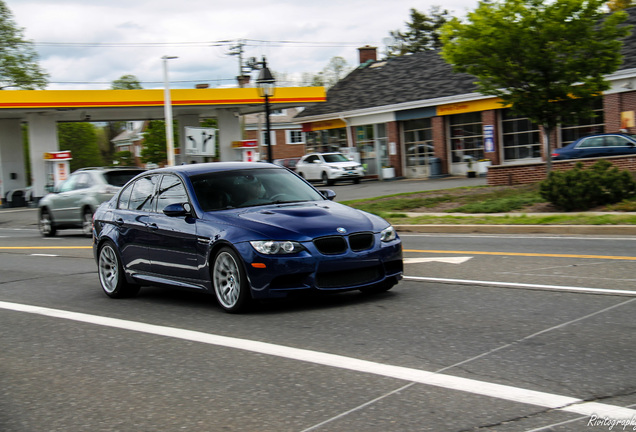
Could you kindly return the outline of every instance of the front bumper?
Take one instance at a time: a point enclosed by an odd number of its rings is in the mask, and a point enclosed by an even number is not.
[[[402,249],[400,240],[387,243],[382,243],[367,251],[359,252],[348,251],[342,254],[326,255],[319,253],[310,242],[305,244],[307,251],[291,256],[280,256],[272,257],[256,253],[248,243],[242,244],[239,250],[245,262],[246,270],[254,298],[284,297],[290,292],[299,290],[344,291],[370,287],[391,279],[396,281],[401,279],[403,272]]]

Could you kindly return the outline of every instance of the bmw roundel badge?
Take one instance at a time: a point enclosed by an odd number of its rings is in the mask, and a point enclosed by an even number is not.
[[[338,233],[342,234],[346,234],[347,232],[347,230],[346,229],[342,227],[338,227],[337,230]]]

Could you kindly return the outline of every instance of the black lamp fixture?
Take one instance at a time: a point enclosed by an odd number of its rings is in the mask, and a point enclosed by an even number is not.
[[[273,160],[272,158],[271,141],[270,108],[269,100],[274,94],[275,84],[275,80],[272,74],[268,68],[265,56],[264,55],[261,63],[260,61],[261,67],[258,77],[256,81],[260,96],[265,98],[266,128],[266,132],[265,143],[267,147],[267,161],[272,164]]]

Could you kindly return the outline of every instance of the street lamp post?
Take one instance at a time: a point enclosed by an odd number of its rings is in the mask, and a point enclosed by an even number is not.
[[[275,84],[275,80],[267,66],[267,63],[264,55],[261,63],[262,67],[259,73],[258,79],[256,81],[259,91],[259,95],[265,98],[266,129],[266,134],[265,141],[267,149],[267,162],[273,163],[271,144],[270,106],[269,100],[274,94]]]
[[[168,166],[174,166],[175,164],[174,135],[173,137],[173,121],[170,89],[168,75],[168,60],[179,58],[176,56],[169,56],[165,55],[162,57],[163,63],[164,91],[164,109],[165,125],[167,145],[167,152]]]

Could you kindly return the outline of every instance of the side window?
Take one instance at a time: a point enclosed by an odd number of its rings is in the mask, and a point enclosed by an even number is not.
[[[578,145],[578,148],[585,148],[602,147],[603,145],[603,137],[593,137],[595,138],[590,138],[585,140]]]
[[[630,147],[631,142],[624,138],[625,137],[615,136],[611,136],[613,137],[609,137],[609,141],[608,146],[615,147]]]
[[[82,173],[80,175],[79,173],[74,189],[76,190],[89,188],[92,184],[92,181],[89,173]]]
[[[119,200],[117,206],[118,209],[128,209],[132,191],[133,189],[133,185],[131,184],[125,189],[121,192],[119,196]]]
[[[72,175],[59,186],[59,192],[68,192],[75,189],[77,183],[78,177],[77,173],[76,175]]]
[[[159,176],[154,175],[152,176],[146,176],[138,179],[133,185],[128,208],[131,210],[146,211],[152,211],[154,204],[154,189]]]
[[[165,207],[174,203],[183,203],[188,202],[188,199],[186,191],[181,181],[177,176],[171,175],[163,175],[158,193],[157,204],[157,212],[162,212]]]
[[[311,156],[306,159],[306,163],[314,163],[317,159],[318,161],[318,157],[314,155],[315,156]]]

